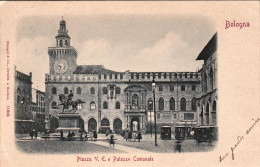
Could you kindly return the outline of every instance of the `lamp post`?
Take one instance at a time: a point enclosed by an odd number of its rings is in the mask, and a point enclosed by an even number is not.
[[[156,84],[154,79],[155,77],[155,75],[153,75],[152,85],[153,93],[154,107],[154,116],[155,130],[155,146],[157,146],[157,137],[156,122],[156,116],[155,101],[155,92]]]
[[[151,113],[152,109],[152,101],[149,101],[150,117],[150,132],[152,138],[152,117]]]

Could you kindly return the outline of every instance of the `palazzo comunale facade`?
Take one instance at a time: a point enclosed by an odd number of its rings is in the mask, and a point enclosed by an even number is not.
[[[161,126],[165,125],[173,127],[180,125],[192,127],[197,125],[196,98],[200,97],[201,93],[200,78],[200,73],[196,72],[132,72],[128,71],[122,72],[118,72],[106,69],[103,65],[77,65],[77,50],[70,45],[70,38],[66,29],[66,23],[63,19],[60,23],[60,29],[56,38],[56,47],[48,47],[49,61],[49,73],[45,76],[46,94],[46,99],[47,127],[53,132],[59,125],[58,115],[62,110],[62,106],[58,106],[60,103],[58,96],[60,94],[68,95],[71,89],[74,95],[73,100],[80,99],[87,103],[79,104],[77,112],[80,116],[80,128],[87,131],[94,130],[100,132],[104,132],[109,129],[117,133],[125,129],[129,129],[135,131],[149,132],[154,123],[154,105],[156,111],[157,130],[159,131]],[[152,83],[153,77],[156,83],[155,92],[155,106],[154,104]]]

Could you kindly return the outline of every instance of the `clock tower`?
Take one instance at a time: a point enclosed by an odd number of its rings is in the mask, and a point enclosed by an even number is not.
[[[52,74],[71,74],[75,71],[77,67],[77,62],[76,64],[77,58],[77,53],[76,49],[71,46],[70,45],[70,35],[69,37],[68,32],[66,29],[66,24],[65,20],[62,19],[60,22],[60,29],[58,30],[58,34],[56,37],[56,47],[50,47],[48,48],[49,60],[49,73]]]

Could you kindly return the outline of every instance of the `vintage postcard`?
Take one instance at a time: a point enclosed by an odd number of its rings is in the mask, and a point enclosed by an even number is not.
[[[28,166],[168,166],[259,166],[260,98],[259,93],[260,89],[259,18],[259,1],[223,1],[219,2],[211,1],[206,2],[194,1],[154,1],[137,2],[112,1],[94,2],[86,1],[84,2],[9,2],[1,3],[0,20],[1,32],[0,37],[1,59],[1,93],[0,162],[2,167]]]

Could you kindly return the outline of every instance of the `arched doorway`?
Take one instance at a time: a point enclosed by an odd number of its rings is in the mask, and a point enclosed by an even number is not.
[[[91,118],[88,122],[88,129],[89,133],[91,131],[97,131],[97,121],[93,118]]]
[[[84,131],[85,130],[84,125],[84,120],[81,118],[79,118],[79,126],[80,130]]]
[[[114,133],[119,134],[121,132],[122,128],[122,121],[118,118],[117,117],[114,121],[113,125],[113,129]]]
[[[131,131],[139,131],[140,129],[140,122],[138,117],[133,117],[131,120]]]
[[[101,121],[101,126],[100,133],[106,133],[106,131],[110,131],[110,123],[108,119],[107,118],[103,118]]]
[[[56,128],[57,129],[59,127],[59,123],[58,118],[54,117],[53,116],[50,120],[50,132],[54,132]]]

